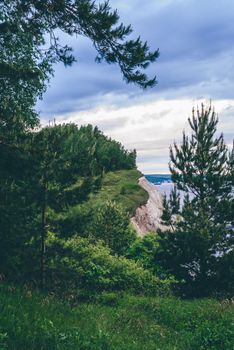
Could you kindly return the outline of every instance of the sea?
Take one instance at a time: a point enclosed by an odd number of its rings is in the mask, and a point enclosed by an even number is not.
[[[145,175],[145,177],[148,181],[154,184],[159,192],[168,197],[169,197],[170,193],[173,188],[174,185],[172,181],[171,176],[170,174],[149,174]]]
[[[174,186],[174,183],[172,182],[171,175],[169,174],[147,174],[145,176],[148,181],[154,184],[157,190],[164,196],[166,195],[166,198],[169,198],[171,192]],[[183,191],[178,191],[180,194],[180,206],[182,207],[184,200],[185,192]],[[193,196],[190,192],[189,195],[190,199],[194,197]]]

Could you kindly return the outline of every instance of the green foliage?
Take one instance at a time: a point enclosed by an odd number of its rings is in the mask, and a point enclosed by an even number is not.
[[[93,171],[94,147],[92,143],[93,139],[88,143],[87,137],[85,140],[80,137],[79,130],[76,126],[72,125],[62,125],[51,127],[47,127],[36,133],[32,133],[32,137],[29,151],[31,156],[32,172],[32,189],[35,194],[35,201],[40,213],[41,219],[41,224],[39,229],[41,242],[41,264],[40,271],[41,287],[44,288],[45,284],[45,271],[46,249],[45,242],[47,235],[48,224],[47,215],[48,206],[55,210],[61,210],[72,204],[74,198],[79,198],[80,202],[86,199],[88,194],[92,189],[92,185],[93,179],[91,179]],[[85,177],[79,186],[74,186],[81,176]],[[85,157],[87,163],[85,168],[82,156]]]
[[[19,14],[16,13],[16,1],[11,2],[11,6],[9,6],[9,2],[4,0],[0,5],[0,29],[1,33],[0,52],[0,140],[6,145],[13,141],[13,134],[17,133],[19,134],[24,130],[32,127],[38,124],[38,119],[34,107],[39,96],[40,98],[45,90],[45,82],[51,73],[51,69],[50,65],[51,57],[38,49],[45,41],[42,37],[36,39],[34,32],[26,31],[20,24]]]
[[[120,304],[124,297],[124,293],[122,292],[104,292],[100,294],[93,300],[99,304],[114,307],[112,306],[116,306]]]
[[[161,218],[162,223],[173,228],[173,225],[177,218],[177,215],[180,214],[180,195],[175,185],[174,187],[170,194],[169,199],[166,198],[166,194],[163,198],[163,212]]]
[[[82,238],[78,236],[65,240],[58,239],[55,235],[50,234],[48,244],[48,274],[47,288],[61,295],[65,295],[68,298],[78,299],[79,293],[84,292],[88,295],[94,295],[103,291],[131,291],[137,294],[143,294],[162,295],[170,293],[170,281],[161,281],[152,274],[133,261],[125,258],[111,255],[110,250],[101,242],[95,242],[91,239]]]
[[[142,238],[138,237],[129,248],[127,254],[128,257],[142,264],[143,267],[147,269],[155,271],[156,267],[155,262],[155,255],[158,250],[159,245],[157,237],[155,233],[149,233]]]
[[[115,253],[119,255],[123,255],[131,244],[136,239],[136,235],[134,231],[130,228],[129,223],[129,216],[121,207],[116,205],[116,203],[112,202],[107,202],[98,208],[94,215],[90,225],[88,226],[87,231],[91,234],[96,238],[104,241],[107,246]]]
[[[227,167],[228,157],[227,147],[224,142],[223,135],[216,137],[218,119],[214,111],[211,106],[205,108],[202,104],[201,111],[197,110],[197,115],[193,109],[192,118],[188,120],[193,133],[190,138],[184,134],[182,144],[179,148],[178,144],[174,144],[174,149],[170,147],[170,159],[171,157],[170,168],[173,180],[177,185],[179,190],[184,190],[187,194],[189,191],[194,194],[196,202],[198,202],[207,209],[209,205],[214,204],[217,197],[221,195],[221,200],[226,196],[230,197],[230,181],[227,176],[229,171]],[[214,215],[216,213],[209,211]]]
[[[123,169],[135,168],[135,153],[126,151],[122,145],[106,137],[97,129],[90,125],[78,128],[75,124],[57,125],[53,127],[47,127],[35,132],[20,137],[19,149],[13,148],[10,159],[6,158],[12,148],[7,148],[1,160],[6,163],[0,170],[0,206],[1,210],[0,223],[0,236],[1,244],[0,251],[1,273],[15,280],[22,281],[31,280],[38,281],[38,273],[41,269],[41,285],[45,275],[46,255],[45,243],[48,229],[70,237],[75,233],[79,232],[83,233],[91,216],[91,207],[88,198],[93,196],[101,186],[103,177],[109,176],[103,173],[104,169],[108,171],[118,168]],[[104,162],[109,156],[109,150],[113,143],[115,151],[111,153],[116,161],[108,164]],[[6,171],[10,163],[12,169],[10,174]],[[135,180],[139,172],[133,170]],[[83,202],[87,202],[87,206],[81,206]],[[13,157],[17,151],[17,157]],[[105,149],[102,154],[101,149]]]
[[[103,174],[101,183],[101,187],[96,190],[92,190],[89,195],[88,200],[81,204],[70,206],[64,211],[60,212],[50,212],[48,216],[51,223],[51,227],[53,231],[58,233],[63,237],[69,237],[74,234],[78,233],[82,236],[87,236],[91,233],[87,227],[91,227],[96,212],[108,202],[115,202],[117,206],[121,206],[125,217],[127,212],[132,216],[135,212],[136,208],[146,203],[149,194],[138,185],[138,180],[141,176],[141,173],[135,169],[131,169],[129,170],[120,170]],[[122,190],[124,187],[128,190],[123,193]]]
[[[87,205],[95,207],[99,207],[104,203],[110,201],[114,201],[117,205],[121,205],[123,209],[131,215],[134,215],[135,211],[139,206],[143,205],[147,202],[148,198],[148,193],[138,185],[138,179],[143,175],[136,169],[132,169],[128,170],[120,170],[113,172],[106,173],[103,177],[101,190],[96,193],[91,195]]]
[[[149,233],[143,237],[138,237],[129,248],[126,254],[127,257],[135,261],[139,264],[145,269],[151,271],[154,275],[158,276],[162,280],[166,280],[171,282],[172,289],[177,289],[177,282],[173,276],[168,273],[168,270],[159,263],[156,258],[159,253],[160,249],[160,241],[157,233]]]
[[[136,163],[136,151],[130,152],[126,151],[122,145],[118,142],[110,139],[105,136],[96,128],[94,128],[94,132],[96,139],[96,156],[98,163],[102,168],[106,172],[111,170],[114,171],[121,169],[131,169],[135,167]]]
[[[65,1],[55,1],[48,3],[41,0],[33,1],[29,0],[13,1],[3,0],[0,5],[0,29],[1,33],[0,52],[0,114],[4,121],[1,126],[7,131],[12,127],[17,129],[35,126],[37,118],[34,108],[37,99],[45,89],[45,83],[53,73],[53,64],[60,61],[66,66],[71,64],[76,60],[72,54],[72,48],[61,43],[58,33],[65,33],[69,35],[81,35],[91,39],[98,54],[96,61],[104,60],[109,64],[114,63],[118,64],[125,80],[136,84],[144,88],[152,86],[156,83],[155,78],[149,80],[144,72],[150,63],[155,61],[159,54],[158,51],[150,52],[147,43],[143,43],[139,38],[135,40],[125,40],[132,32],[131,26],[125,26],[119,22],[119,16],[117,11],[112,11],[107,2],[98,4],[92,0],[80,1],[71,0]]]
[[[7,344],[6,346],[7,340],[7,333],[0,332],[0,350],[4,350],[7,349]]]
[[[160,233],[160,248],[156,255],[156,259],[167,271],[175,276],[181,283],[182,293],[188,295],[209,295],[213,293],[228,293],[232,295],[234,290],[233,277],[233,271],[227,267],[227,262],[231,263],[231,251],[233,247],[233,197],[231,175],[231,154],[229,158],[226,145],[224,144],[223,135],[216,136],[218,120],[210,105],[207,109],[202,104],[201,111],[193,112],[192,119],[188,120],[193,133],[190,138],[184,134],[182,144],[170,148],[170,169],[177,188],[186,192],[183,208],[179,208],[177,199],[175,194],[170,198],[169,202],[165,202],[165,209],[167,216],[167,220],[171,225],[171,231]],[[224,279],[231,281],[225,288],[222,278],[222,267]],[[174,213],[179,213],[180,220],[171,220]],[[191,199],[188,194],[192,195]]]
[[[75,59],[71,52],[72,48],[62,44],[58,37],[61,33],[69,35],[81,35],[90,39],[98,54],[95,60],[118,64],[125,80],[144,88],[153,86],[156,82],[155,78],[149,79],[144,72],[150,63],[155,61],[159,54],[158,51],[150,52],[147,44],[138,39],[126,40],[132,31],[131,26],[125,26],[119,22],[118,11],[112,11],[108,2],[101,3],[89,0],[82,1],[68,0],[46,2],[41,0],[12,1],[2,0],[0,6],[0,166],[0,256],[1,274],[21,282],[31,280],[38,283],[40,269],[41,287],[45,287],[47,262],[46,245],[49,230],[56,230],[59,234],[66,229],[72,229],[66,236],[71,236],[80,229],[76,220],[72,221],[69,215],[76,206],[87,200],[91,192],[95,193],[100,187],[103,174],[112,171],[136,168],[136,152],[127,152],[121,144],[106,137],[98,129],[91,126],[78,128],[74,125],[59,125],[35,130],[39,121],[34,108],[38,98],[41,98],[47,83],[53,73],[53,64],[60,61],[66,66],[72,64]],[[122,254],[124,244],[133,239],[133,233],[126,227],[127,216],[117,210],[119,224],[115,232],[121,238],[121,242],[113,238],[114,230],[110,237],[103,231],[103,239],[115,250]],[[120,214],[123,214],[123,224],[120,223]],[[90,217],[89,213],[85,210],[85,216]]]
[[[102,172],[121,169],[131,169],[135,166],[136,152],[127,152],[121,144],[107,138],[96,128],[89,126],[78,129],[75,125],[57,126],[32,131],[38,124],[38,116],[34,109],[37,99],[41,97],[46,88],[46,84],[53,73],[53,64],[60,61],[66,66],[72,64],[76,58],[71,54],[72,48],[61,44],[58,36],[61,32],[70,35],[81,35],[91,39],[98,54],[97,61],[104,60],[108,63],[118,63],[125,81],[134,83],[143,88],[153,86],[156,82],[155,78],[149,80],[144,72],[148,65],[158,57],[158,51],[150,52],[147,43],[143,43],[139,38],[135,40],[126,40],[132,31],[131,26],[124,26],[119,20],[118,11],[112,11],[108,2],[100,3],[93,1],[57,1],[47,2],[40,0],[13,1],[3,0],[0,5],[0,155],[0,237],[1,243],[0,254],[1,272],[20,280],[35,277],[35,271],[27,271],[32,268],[28,263],[34,257],[41,260],[41,275],[45,275],[45,265],[46,255],[45,242],[48,229],[54,226],[48,217],[48,212],[62,212],[70,206],[76,205],[87,199],[88,195],[99,187]],[[38,263],[32,265],[34,270],[38,270]]]
[[[0,308],[1,312],[0,323],[0,336],[2,349],[16,350],[38,350],[98,350],[151,350],[159,349],[168,350],[202,350],[206,349],[219,350],[232,350],[234,341],[233,322],[233,305],[225,306],[214,300],[203,300],[183,301],[172,298],[135,297],[124,294],[101,294],[99,300],[94,303],[80,303],[75,307],[60,302],[52,296],[47,296],[35,293],[26,288],[19,290],[12,286],[0,285]]]

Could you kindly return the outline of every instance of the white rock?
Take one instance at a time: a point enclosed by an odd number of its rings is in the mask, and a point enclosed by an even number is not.
[[[157,190],[156,186],[148,181],[145,177],[141,177],[138,181],[139,185],[148,192],[149,198],[146,204],[138,208],[137,209],[135,215],[131,220],[131,222],[136,230],[140,236],[143,236],[149,232],[155,232],[159,229],[164,230],[169,228],[161,224],[161,219],[163,208],[163,201],[162,194]]]

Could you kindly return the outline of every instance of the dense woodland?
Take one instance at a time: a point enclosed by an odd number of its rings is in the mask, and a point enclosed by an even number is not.
[[[162,221],[167,227],[166,231],[151,232],[143,238],[138,237],[129,220],[136,208],[147,201],[147,195],[136,183],[141,174],[136,170],[136,151],[128,151],[119,143],[107,137],[96,127],[67,124],[42,127],[35,107],[38,98],[42,98],[56,62],[62,62],[67,66],[74,62],[71,48],[60,43],[57,33],[62,32],[68,35],[83,35],[91,39],[97,51],[96,60],[118,65],[125,81],[144,88],[155,86],[156,79],[147,77],[145,70],[159,55],[158,51],[151,52],[147,44],[138,39],[127,39],[133,29],[119,22],[118,13],[110,8],[108,2],[98,3],[89,0],[11,1],[3,0],[0,4],[0,280],[0,349],[130,349],[154,349],[157,341],[160,349],[194,349],[233,350],[234,334],[231,326],[234,285],[233,223],[234,213],[234,152],[225,145],[223,135],[217,136],[218,119],[211,105],[193,111],[189,122],[191,130],[189,135],[183,134],[182,143],[171,146],[169,166],[175,186],[169,199],[164,198],[164,209]],[[178,189],[186,192],[185,201],[181,207]],[[218,300],[184,301],[184,299],[207,297]],[[215,322],[220,315],[218,327]],[[194,326],[198,332],[194,336]]]
[[[82,221],[83,229],[86,221],[87,226],[92,215],[91,208],[84,213],[80,213],[75,219],[65,214],[70,212],[72,208],[87,200],[89,194],[99,190],[102,184],[102,179],[105,173],[122,169],[131,169],[135,167],[136,152],[127,152],[120,144],[105,137],[98,129],[91,126],[78,128],[74,125],[70,124],[43,128],[38,131],[28,132],[23,135],[13,149],[5,145],[1,157],[3,173],[1,173],[1,273],[8,278],[21,282],[33,280],[36,284],[40,278],[41,287],[45,288],[46,243],[49,233],[58,234],[60,238],[70,238],[79,233],[80,229],[79,221]],[[123,213],[123,227],[128,227],[128,219]],[[94,231],[94,227],[90,227],[90,233]],[[12,155],[17,158],[12,160]],[[94,226],[99,224],[95,221]]]

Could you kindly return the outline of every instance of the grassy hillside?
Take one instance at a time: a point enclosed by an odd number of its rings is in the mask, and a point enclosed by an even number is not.
[[[89,201],[84,205],[91,206],[98,206],[104,202],[109,201],[114,201],[118,204],[121,204],[125,210],[129,212],[132,216],[135,212],[136,208],[146,203],[148,199],[148,193],[138,185],[138,179],[143,176],[141,172],[135,169],[130,170],[122,170],[108,173],[104,175],[102,187],[96,194],[91,194]]]
[[[148,193],[142,188],[138,184],[138,179],[143,175],[139,170],[135,169],[129,170],[120,170],[106,173],[103,178],[102,183],[100,190],[95,193],[91,193],[88,200],[84,203],[76,206],[70,209],[70,216],[76,216],[78,212],[86,208],[93,208],[98,207],[108,201],[113,201],[122,206],[125,211],[129,212],[130,215],[134,215],[135,212],[138,207],[146,203],[148,199]]]
[[[59,229],[66,237],[67,234],[71,235],[78,232],[83,235],[91,221],[94,213],[107,202],[114,202],[118,205],[126,212],[130,214],[130,216],[134,216],[136,209],[147,202],[148,198],[148,193],[138,185],[138,179],[143,176],[141,172],[136,169],[132,169],[130,170],[120,170],[112,172],[107,172],[103,177],[101,187],[97,190],[90,193],[87,200],[85,202],[71,206],[67,209],[61,212],[50,211],[49,216],[54,231],[58,233]]]
[[[234,311],[233,306],[225,306],[213,300],[182,301],[171,298],[157,298],[135,297],[124,295],[107,294],[100,297],[95,303],[89,304],[81,303],[73,308],[50,297],[34,293],[26,289],[21,290],[5,285],[0,285],[0,349],[21,350],[104,350],[233,350],[234,340]]]

